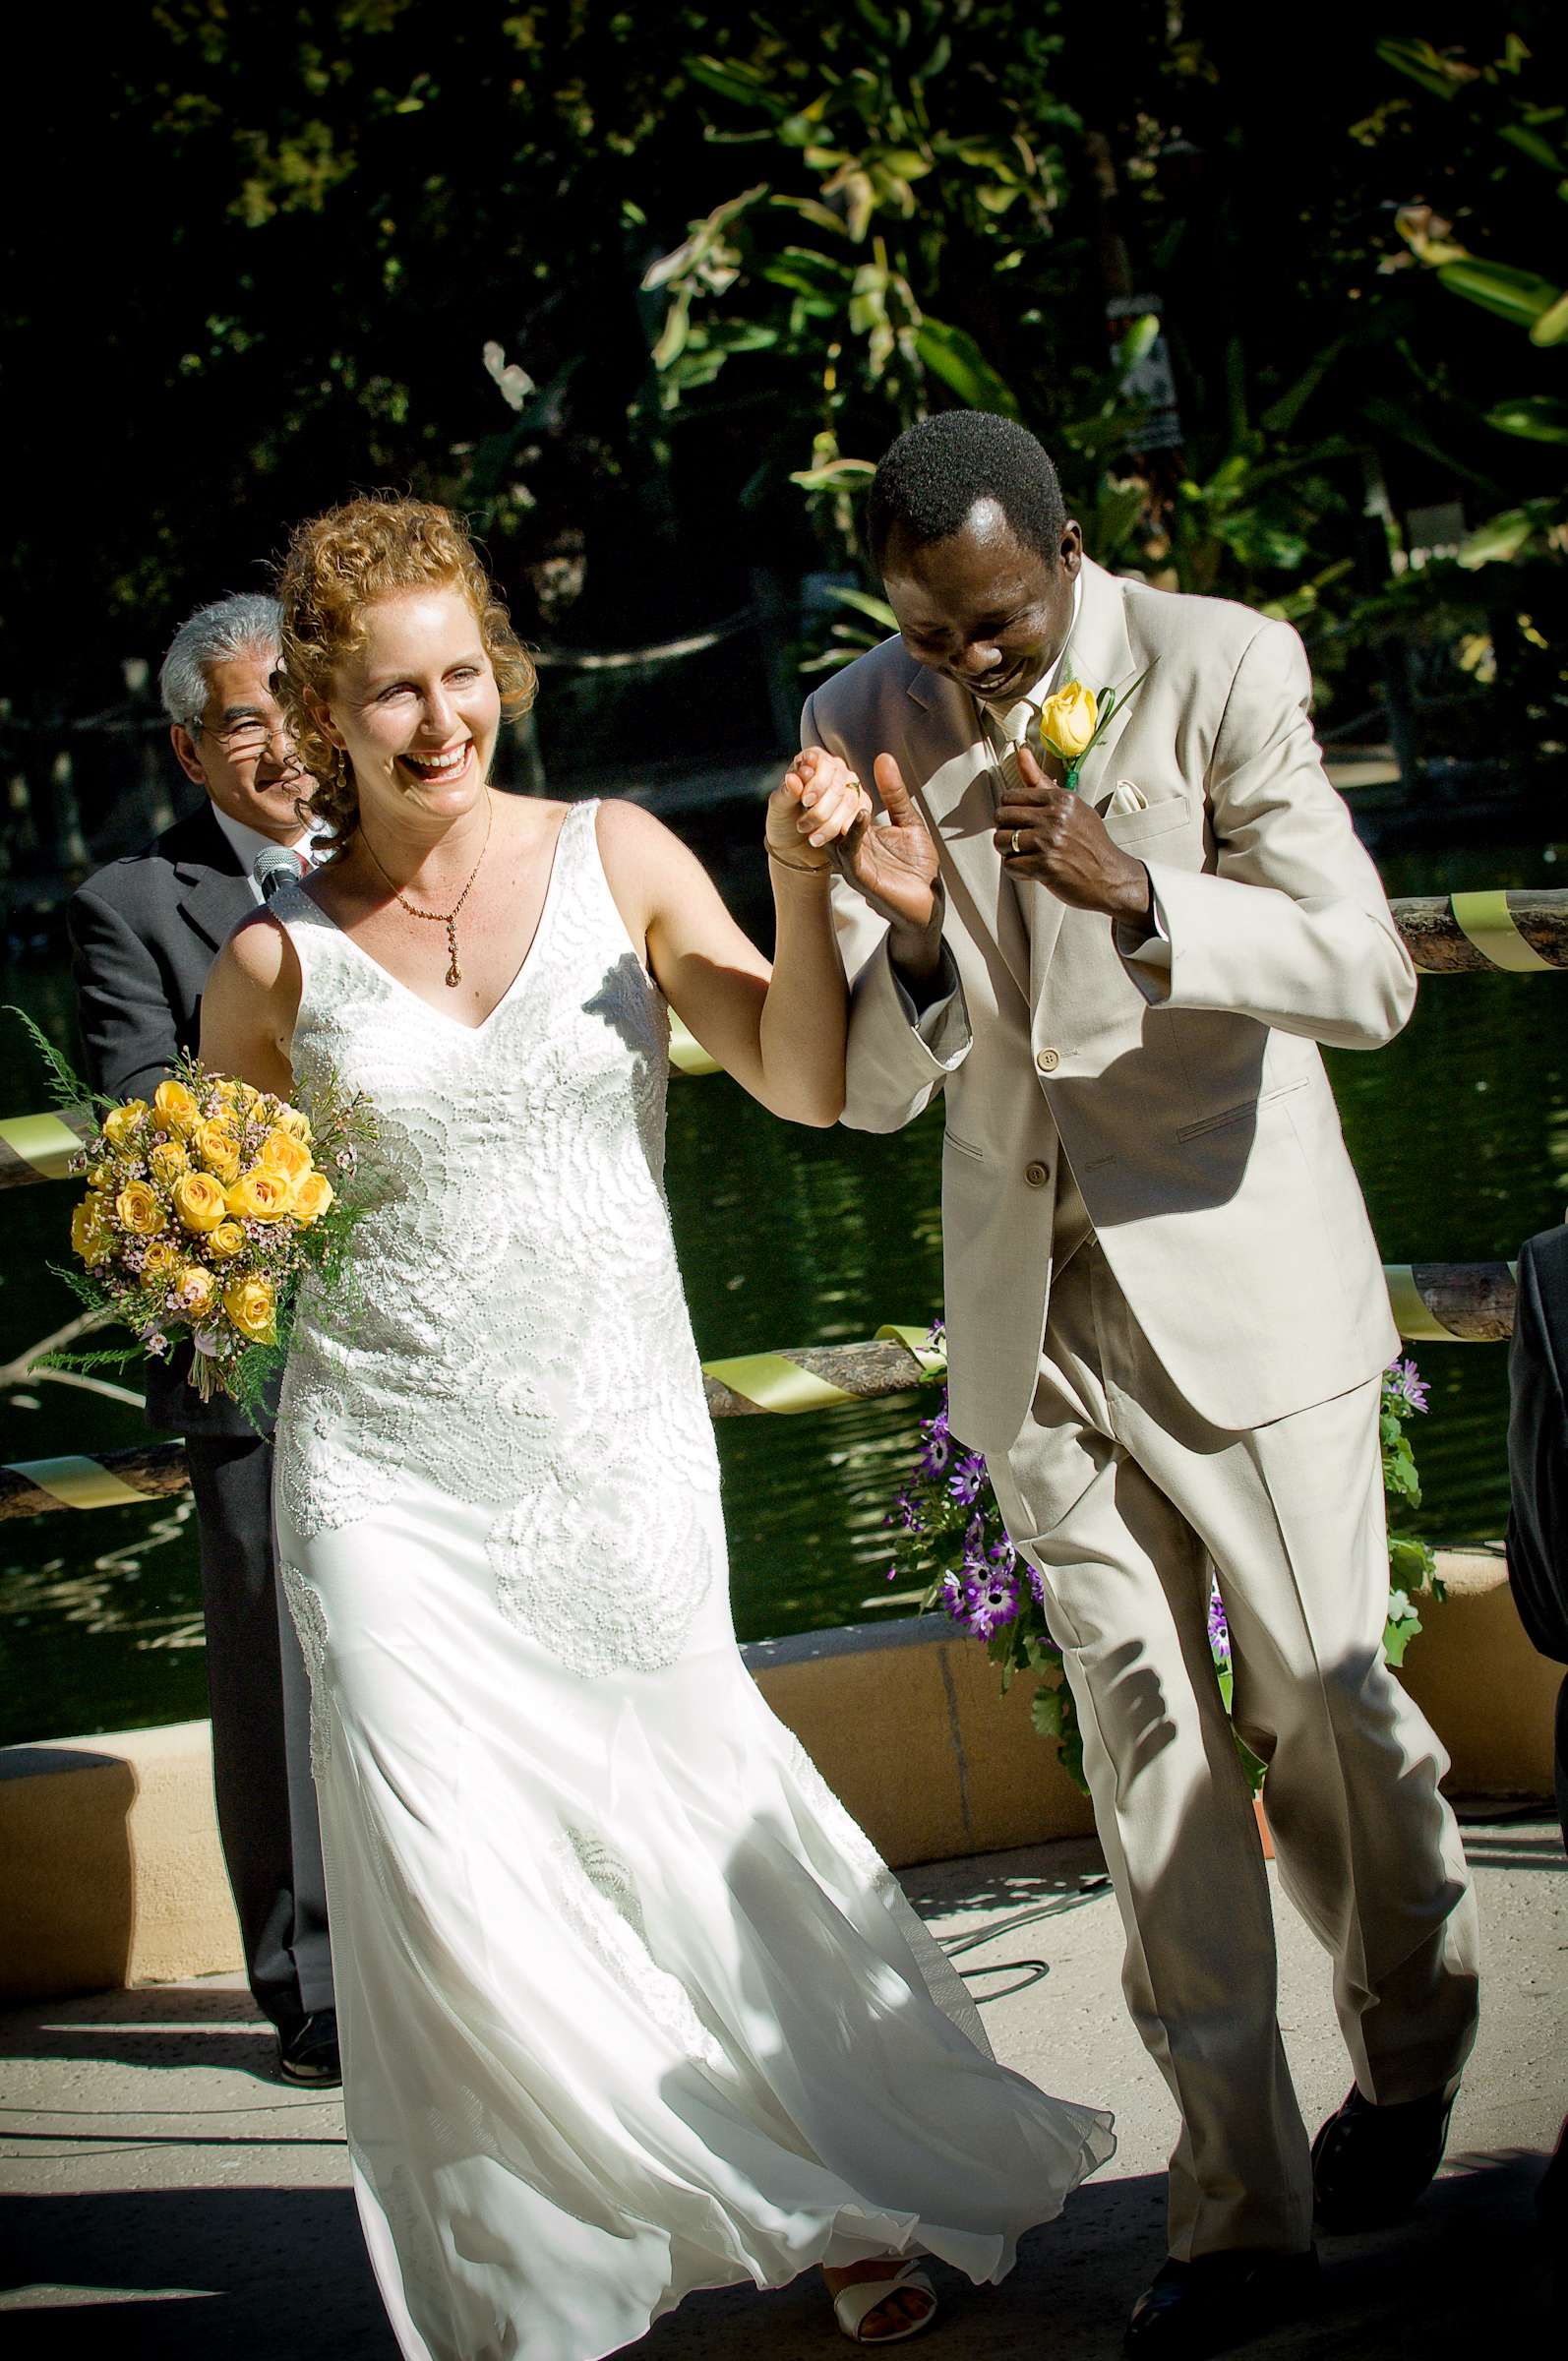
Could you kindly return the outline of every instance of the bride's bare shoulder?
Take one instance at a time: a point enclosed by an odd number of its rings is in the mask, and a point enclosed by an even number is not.
[[[240,921],[228,938],[220,957],[249,982],[270,991],[290,974],[298,976],[298,961],[285,929],[268,908],[259,908]]]

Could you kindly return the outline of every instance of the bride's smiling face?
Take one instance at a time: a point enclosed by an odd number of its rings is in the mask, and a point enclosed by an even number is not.
[[[475,614],[459,585],[450,584],[386,595],[365,608],[363,644],[333,674],[331,696],[320,717],[328,736],[349,756],[361,809],[393,817],[451,824],[482,797],[502,719],[499,689]]]

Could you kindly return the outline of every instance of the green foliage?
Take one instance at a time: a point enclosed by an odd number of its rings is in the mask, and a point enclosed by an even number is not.
[[[960,1629],[983,1642],[1005,1694],[1020,1672],[1035,1677],[1030,1713],[1036,1732],[1052,1741],[1068,1775],[1085,1794],[1082,1735],[1060,1650],[1052,1637],[1038,1580],[1008,1539],[984,1458],[957,1445],[949,1434],[945,1384],[935,1411],[921,1423],[917,1459],[886,1519],[895,1536],[888,1579],[919,1583],[919,1612],[942,1608]],[[1421,1626],[1417,1601],[1446,1596],[1432,1549],[1404,1528],[1406,1519],[1420,1507],[1420,1486],[1407,1425],[1426,1409],[1426,1391],[1412,1361],[1403,1361],[1384,1371],[1379,1410],[1379,1443],[1388,1533],[1389,1604],[1383,1638],[1385,1660],[1397,1668]],[[1219,1692],[1227,1715],[1233,1711],[1234,1682],[1230,1634],[1217,1583],[1210,1600],[1209,1635]],[[1235,1732],[1237,1752],[1254,1794],[1262,1788],[1267,1767]],[[932,1348],[941,1349],[940,1324],[932,1331]]]
[[[14,508],[2,686],[21,721],[115,702],[122,655],[156,656],[178,617],[277,551],[292,520],[368,482],[406,485],[473,512],[524,630],[619,642],[743,604],[759,552],[779,575],[857,565],[856,512],[874,461],[907,420],[942,403],[977,402],[1023,417],[1052,447],[1097,557],[1159,584],[1235,595],[1297,622],[1310,639],[1321,696],[1364,696],[1390,637],[1417,645],[1444,698],[1444,751],[1514,728],[1548,738],[1561,718],[1565,522],[1555,458],[1568,431],[1557,375],[1568,323],[1555,227],[1568,179],[1559,36],[1543,0],[1516,0],[1505,30],[1451,49],[1328,5],[1312,36],[1335,70],[1283,88],[1274,52],[1215,0],[1084,12],[1056,0],[862,0],[629,9],[594,0],[456,12],[432,0],[296,0],[279,12],[163,0],[106,16],[74,72],[30,93],[29,246],[3,299],[18,441],[33,454]],[[1414,564],[1402,519],[1460,501],[1464,554]],[[1183,441],[1150,452],[1148,368],[1169,360]]]

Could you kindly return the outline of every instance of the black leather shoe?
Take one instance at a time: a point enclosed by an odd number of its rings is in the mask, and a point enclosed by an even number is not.
[[[1375,2105],[1354,2086],[1343,2105],[1321,2126],[1312,2148],[1315,2220],[1326,2231],[1351,2232],[1385,2226],[1403,2216],[1428,2187],[1443,2157],[1454,2093],[1435,2092],[1409,2102]]]
[[[1123,2353],[1153,2361],[1198,2361],[1243,2342],[1281,2321],[1310,2310],[1319,2299],[1320,2279],[1316,2252],[1283,2253],[1271,2250],[1231,2250],[1207,2255],[1187,2264],[1170,2259],[1134,2306],[1124,2337]]]
[[[278,2079],[287,2084],[324,2089],[338,2088],[341,2078],[335,2010],[326,2009],[309,2014],[292,2026],[278,2028]]]

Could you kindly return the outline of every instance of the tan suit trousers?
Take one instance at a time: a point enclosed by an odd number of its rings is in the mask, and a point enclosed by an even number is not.
[[[1176,1393],[1091,1236],[1055,1274],[1033,1416],[1006,1458],[990,1467],[1008,1530],[1039,1572],[1085,1735],[1085,1769],[1125,1929],[1124,1991],[1137,2027],[1175,2095],[1182,2123],[1170,2167],[1170,2246],[1177,2260],[1242,2246],[1304,2250],[1312,2236],[1310,2152],[1276,2024],[1277,1971],[1269,1891],[1249,1796],[1216,1680],[1206,1632],[1211,1562],[1219,1578],[1232,1635],[1236,1727],[1268,1766],[1267,1804],[1284,1889],[1333,1958],[1335,2002],[1358,2087],[1376,2103],[1400,2102],[1443,2086],[1459,2073],[1474,2038],[1478,1947],[1474,1905],[1455,1820],[1437,1788],[1448,1758],[1381,1657],[1388,1588],[1376,1380],[1274,1423],[1239,1432],[1211,1427]]]

